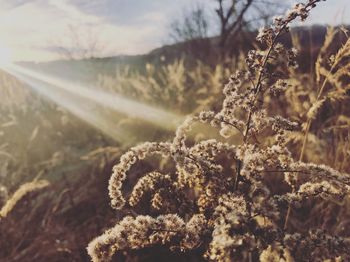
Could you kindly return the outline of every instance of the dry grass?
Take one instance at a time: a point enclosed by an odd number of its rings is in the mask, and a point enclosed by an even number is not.
[[[14,208],[18,201],[25,197],[28,193],[47,187],[50,183],[46,180],[37,180],[39,181],[34,181],[22,184],[6,202],[2,207],[0,211],[0,217],[4,218],[5,217],[7,216],[10,211]]]
[[[112,207],[125,214],[124,218],[89,244],[88,251],[93,261],[109,261],[130,255],[135,250],[146,250],[154,247],[171,251],[176,254],[192,254],[198,261],[200,256],[212,261],[318,261],[350,258],[350,231],[344,226],[349,224],[346,214],[349,207],[350,180],[348,159],[349,145],[348,107],[349,97],[349,38],[345,30],[329,29],[315,65],[316,72],[301,73],[295,66],[295,51],[283,48],[277,41],[290,21],[297,17],[306,18],[310,9],[320,1],[314,0],[305,5],[299,4],[284,18],[276,18],[274,26],[261,29],[257,38],[266,49],[250,51],[246,60],[246,70],[241,70],[231,76],[224,89],[225,98],[218,111],[203,111],[188,118],[177,130],[172,142],[146,143],[132,148],[120,158],[120,162],[114,166],[108,189]],[[188,136],[196,122],[207,123],[219,129],[224,141],[214,139],[194,141]],[[160,165],[151,171],[147,170],[137,182],[128,178],[135,165],[140,167],[148,156],[154,164],[154,155],[161,155],[170,166]],[[334,39],[343,33],[341,46],[334,45]],[[242,138],[234,141],[228,139],[237,132]],[[333,158],[328,152],[329,145],[334,151]],[[283,117],[290,117],[298,122],[291,122]],[[327,60],[328,54],[334,52],[334,56]],[[129,193],[130,183],[135,186]]]
[[[58,107],[39,98],[29,92],[13,79],[2,75],[0,94],[1,103],[0,130],[0,184],[1,217],[0,260],[12,262],[19,261],[89,261],[85,247],[93,238],[120,221],[124,215],[136,216],[135,210],[129,207],[122,212],[114,212],[109,206],[106,190],[112,166],[118,162],[125,148]],[[290,85],[285,94],[267,94],[262,97],[268,114],[277,114],[290,117],[294,121],[298,122],[301,128],[289,132],[287,144],[293,158],[318,164],[325,164],[343,173],[350,173],[350,112],[349,39],[348,32],[341,28],[330,28],[315,63],[315,72],[301,72],[297,69],[282,66],[278,68]],[[149,63],[144,74],[127,69],[117,69],[115,76],[101,74],[98,80],[100,88],[128,96],[150,104],[168,108],[181,114],[198,113],[204,109],[218,111],[221,107],[223,83],[234,69],[246,69],[245,61],[243,56],[229,68],[218,65],[214,68],[199,62],[189,67],[182,59],[159,69]],[[349,239],[350,215],[349,196],[342,199],[330,198],[307,199],[302,206],[291,210],[288,226],[289,232],[303,232],[315,228],[321,228],[334,235]],[[186,252],[169,252],[167,248],[158,246],[118,253],[113,259],[120,261],[201,261],[204,248]],[[124,128],[134,137],[133,144],[144,140],[169,141],[171,134],[123,116],[115,120],[119,126]],[[140,175],[159,168],[169,175],[176,167],[167,158],[159,161],[159,157],[151,157],[132,168],[123,187],[124,196],[135,195],[132,189]],[[141,200],[139,210],[142,215],[151,210],[155,217],[161,213],[153,208],[159,208],[159,199],[166,196],[166,192],[162,191],[155,197],[145,193],[146,200]],[[286,257],[303,254],[304,248],[296,248],[291,252],[277,245],[266,246],[259,259],[275,257],[281,253]],[[287,184],[279,177],[272,173],[266,173],[269,190],[274,193],[291,192]],[[215,134],[212,129],[208,132],[201,126],[197,126],[189,136],[189,143],[192,145]],[[272,144],[275,137],[268,130],[249,140],[259,146]],[[257,216],[254,223],[267,228],[275,223],[271,218]],[[239,133],[227,140],[216,134],[215,138],[230,143],[242,143]],[[217,160],[228,170],[233,163],[225,162],[225,154]],[[198,197],[200,187],[196,187],[189,195],[194,198]],[[38,173],[44,180],[33,181]],[[153,206],[148,209],[147,205],[152,196]],[[204,243],[213,237],[205,234]],[[46,181],[50,181],[50,187],[44,188]],[[299,41],[294,37],[293,42],[297,46]],[[233,173],[231,169],[225,176]],[[189,216],[183,219],[188,222]],[[207,199],[201,199],[205,204]]]

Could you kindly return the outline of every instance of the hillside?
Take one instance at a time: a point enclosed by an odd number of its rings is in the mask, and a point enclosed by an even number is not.
[[[62,76],[66,79],[76,80],[80,82],[85,81],[89,82],[95,79],[99,73],[108,75],[114,74],[117,67],[130,67],[130,69],[143,72],[147,63],[159,66],[173,63],[176,60],[186,56],[186,61],[192,61],[198,59],[202,61],[204,57],[208,57],[213,60],[217,52],[216,48],[218,40],[215,36],[212,38],[173,44],[154,49],[147,54],[139,55],[124,55],[118,56],[77,60],[61,60],[37,63],[27,62],[19,62],[19,64],[29,68],[57,76]],[[315,26],[309,27],[297,27],[292,29],[292,33],[299,39],[298,43],[300,47],[301,58],[306,60],[308,64],[302,63],[305,68],[312,64],[315,58],[314,54],[317,53],[324,40],[327,28],[324,26]],[[235,56],[239,50],[247,51],[252,48],[252,44],[246,45],[253,42],[256,32],[246,32],[240,36],[235,46],[231,47]],[[293,44],[290,34],[280,39],[284,44],[289,47]],[[203,48],[203,46],[208,46],[208,40],[211,48]]]

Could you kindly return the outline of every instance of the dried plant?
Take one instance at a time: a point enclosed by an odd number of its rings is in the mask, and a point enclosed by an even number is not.
[[[213,104],[212,100],[221,94],[221,83],[224,78],[229,76],[229,69],[225,70],[222,65],[218,64],[214,69],[208,65],[198,61],[192,66],[186,65],[185,60],[181,59],[169,64],[157,68],[151,64],[146,64],[144,73],[133,71],[128,67],[124,68],[118,68],[114,76],[103,74],[99,75],[97,83],[100,88],[151,104],[159,105],[175,111],[181,110],[181,113],[185,113],[192,112],[197,109]],[[195,101],[188,97],[196,97]]]
[[[34,181],[22,184],[6,202],[2,207],[0,210],[0,219],[6,217],[10,211],[14,208],[18,201],[19,201],[26,195],[31,192],[47,187],[50,183],[46,180],[34,180]]]
[[[19,81],[13,77],[6,74],[0,69],[0,84],[1,88],[0,91],[0,109],[3,111],[11,111],[11,108],[15,107],[19,107],[23,110],[26,110],[27,102],[33,98],[28,90],[22,85],[20,81]]]
[[[331,166],[342,171],[350,172],[350,166],[347,164],[349,156],[347,152],[349,146],[348,141],[349,119],[350,111],[347,105],[350,101],[349,90],[350,77],[348,69],[350,65],[349,60],[349,56],[350,40],[348,32],[345,28],[328,28],[323,45],[321,48],[315,64],[315,72],[303,73],[297,70],[289,70],[290,74],[288,80],[290,85],[281,104],[287,103],[289,105],[284,107],[284,113],[297,121],[302,123],[302,130],[298,130],[292,133],[289,137],[290,143],[299,145],[302,149],[295,154],[296,157],[305,161],[313,161],[319,163],[326,163]]]
[[[92,241],[88,247],[88,252],[93,261],[111,261],[114,254],[155,246],[162,246],[176,252],[184,252],[196,250],[209,260],[216,261],[250,261],[254,260],[269,261],[304,261],[342,258],[346,261],[350,259],[350,239],[345,236],[339,236],[318,227],[289,231],[288,222],[291,209],[300,209],[311,200],[316,199],[341,202],[348,196],[350,189],[350,176],[337,171],[327,166],[304,162],[294,159],[287,146],[288,138],[291,132],[300,128],[298,124],[278,115],[269,115],[264,105],[264,97],[268,94],[276,95],[284,92],[288,87],[287,77],[280,68],[296,67],[296,50],[286,48],[278,41],[280,36],[289,30],[289,24],[298,17],[304,20],[320,0],[310,0],[304,4],[298,4],[283,17],[275,17],[273,26],[261,29],[256,39],[266,48],[262,50],[250,51],[246,59],[247,70],[241,70],[232,75],[224,90],[224,100],[220,112],[204,111],[190,117],[177,129],[175,137],[172,142],[146,143],[132,148],[120,158],[120,163],[115,166],[109,182],[109,191],[112,207],[133,214],[126,216],[112,228]],[[153,155],[158,155],[174,162],[174,171],[160,170],[147,173],[139,179],[127,199],[121,190],[132,166]],[[192,127],[198,123],[209,124],[218,129],[222,137],[227,140],[223,142],[213,139],[194,142],[187,139]],[[241,140],[233,145],[229,137],[237,133],[241,135]],[[276,188],[272,183],[280,183],[280,188]],[[274,139],[263,139],[270,136]]]
[[[311,100],[312,104],[307,113],[307,119],[305,127],[305,132],[300,158],[301,161],[303,159],[308,137],[312,122],[317,116],[321,109],[327,102],[332,103],[341,101],[347,98],[347,92],[349,92],[349,77],[350,63],[348,62],[350,54],[350,39],[346,31],[347,40],[343,46],[339,49],[337,53],[331,56],[327,61],[324,57],[327,52],[331,42],[335,37],[337,32],[333,29],[329,29],[327,33],[324,45],[316,62],[316,77],[317,87],[316,97]],[[331,83],[331,88],[326,84]]]
[[[6,187],[0,184],[0,206],[3,206],[6,202],[8,198],[8,191]]]

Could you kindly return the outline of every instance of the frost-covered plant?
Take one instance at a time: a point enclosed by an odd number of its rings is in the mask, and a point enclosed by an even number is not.
[[[287,147],[287,139],[289,132],[299,128],[298,124],[277,115],[269,115],[263,104],[263,98],[266,93],[276,94],[286,91],[288,84],[278,68],[295,66],[296,51],[285,48],[278,40],[280,35],[287,31],[290,23],[297,18],[306,19],[310,11],[321,0],[310,0],[304,4],[298,4],[284,17],[275,17],[273,26],[261,29],[257,38],[266,49],[258,51],[250,51],[246,59],[247,70],[238,71],[231,76],[223,91],[225,98],[220,112],[204,111],[190,117],[177,129],[173,142],[153,143],[149,142],[132,148],[121,157],[119,164],[114,167],[109,183],[109,194],[113,208],[130,212],[135,215],[125,217],[117,224],[89,244],[88,251],[93,261],[110,261],[116,253],[156,246],[162,246],[173,251],[184,252],[197,249],[206,259],[214,261],[292,261],[304,261],[330,259],[341,257],[346,260],[350,259],[350,241],[347,237],[333,236],[325,230],[310,228],[298,231],[290,231],[288,227],[288,215],[291,208],[299,208],[310,199],[321,199],[340,201],[350,192],[350,176],[323,165],[295,161]],[[174,162],[174,172],[169,171],[163,175],[159,170],[145,174],[136,184],[127,199],[123,194],[122,187],[131,168],[140,161],[152,155],[158,155]],[[223,142],[212,139],[197,142],[189,141],[188,134],[196,123],[208,124],[219,129],[220,135],[227,140]],[[239,133],[241,140],[232,145],[231,135]],[[142,206],[141,216],[135,212]],[[268,133],[273,140],[264,139]],[[271,181],[280,185],[271,185]]]

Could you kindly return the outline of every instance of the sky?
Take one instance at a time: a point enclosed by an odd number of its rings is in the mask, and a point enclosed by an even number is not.
[[[180,17],[185,9],[197,2],[213,11],[213,0],[0,0],[0,58],[15,61],[47,61],[61,58],[65,56],[63,51],[68,50],[72,53],[84,49],[93,49],[92,46],[99,50],[98,55],[105,56],[126,54],[130,55],[146,53],[155,48],[161,46],[168,41],[170,22]],[[306,24],[330,24],[334,25],[342,23],[350,24],[350,0],[330,0],[321,3],[314,11]],[[267,0],[271,2],[285,2],[291,5],[295,0]]]

